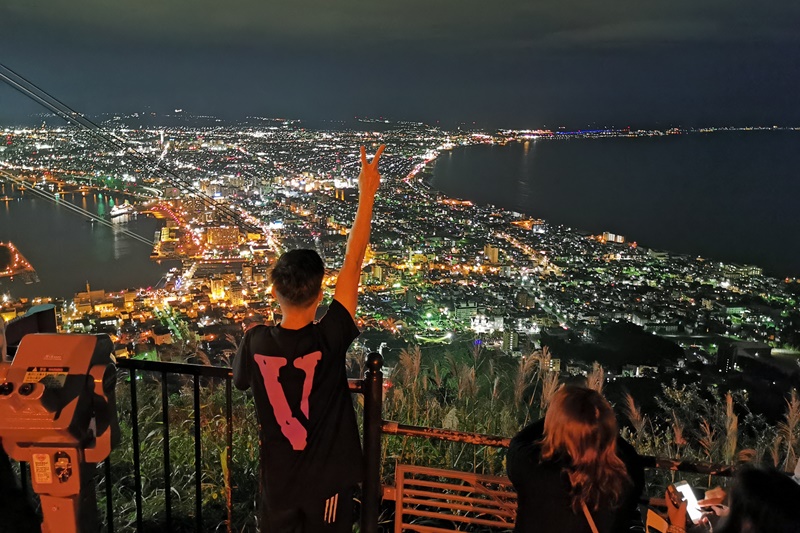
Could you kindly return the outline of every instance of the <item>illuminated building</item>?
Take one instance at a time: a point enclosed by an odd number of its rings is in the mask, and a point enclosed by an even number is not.
[[[342,201],[348,201],[355,202],[358,197],[357,189],[351,188],[335,188],[335,199]]]
[[[454,317],[458,320],[468,319],[477,315],[478,313],[478,306],[476,302],[463,302],[465,303],[460,303],[455,306]]]
[[[206,240],[209,245],[223,247],[231,247],[239,245],[239,230],[235,227],[209,227],[206,231]]]
[[[536,233],[543,233],[545,230],[545,222],[540,219],[528,219],[524,220],[511,221],[511,224]]]
[[[518,293],[517,298],[517,302],[521,307],[530,308],[535,307],[535,298],[528,292],[523,290]]]
[[[519,334],[515,331],[509,330],[505,330],[503,333],[502,350],[505,352],[512,352],[518,350],[519,346]]]
[[[178,228],[174,226],[174,222],[169,221],[165,227],[161,228],[160,239],[161,242],[177,242],[178,240],[177,234]]]
[[[104,290],[91,290],[87,282],[87,291],[76,293],[73,301],[75,305],[76,309],[79,313],[90,313],[98,311],[98,307],[105,303],[106,299],[106,294]]]
[[[625,243],[625,237],[621,235],[616,234],[609,232],[603,232],[603,242]]]
[[[384,268],[379,265],[372,265],[371,274],[372,278],[377,281],[382,283],[385,279],[385,275]]]
[[[244,305],[245,298],[244,297],[244,292],[243,288],[241,284],[237,282],[232,282],[228,294],[230,301],[233,306],[240,306]]]
[[[759,267],[751,265],[740,265],[726,264],[723,269],[723,274],[726,278],[733,279],[738,279],[752,277],[757,277],[763,275],[763,269]]]
[[[244,264],[242,267],[242,279],[247,283],[252,283],[254,278],[253,275],[253,265],[249,264]]]
[[[489,244],[484,245],[484,253],[488,259],[490,263],[495,264],[499,263],[499,249],[496,247]]]
[[[212,300],[221,300],[225,298],[225,287],[223,279],[213,279],[210,281],[211,295]]]

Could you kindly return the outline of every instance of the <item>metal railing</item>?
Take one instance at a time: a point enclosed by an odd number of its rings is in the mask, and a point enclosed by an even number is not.
[[[386,434],[432,439],[492,447],[505,448],[509,446],[511,439],[506,437],[457,431],[453,430],[401,424],[396,422],[381,420],[382,432]],[[644,468],[674,471],[688,473],[727,477],[733,476],[735,470],[735,466],[700,462],[685,461],[649,456],[641,456]]]
[[[194,452],[195,470],[195,522],[197,531],[203,531],[202,510],[202,445],[200,419],[200,378],[216,378],[225,380],[226,436],[226,483],[230,484],[230,462],[232,454],[233,429],[232,418],[232,372],[230,368],[190,364],[170,363],[131,359],[122,359],[117,362],[118,368],[129,370],[132,437],[137,531],[142,531],[142,490],[139,424],[139,411],[137,390],[138,372],[153,372],[161,375],[161,400],[163,447],[163,458],[166,531],[172,528],[172,509],[171,505],[172,493],[171,483],[168,374],[193,375]],[[110,459],[104,462],[106,497],[106,514],[109,533],[113,533],[114,528],[113,519],[112,476]],[[228,531],[232,520],[232,503],[229,497],[226,503]]]
[[[226,487],[231,487],[233,441],[232,370],[227,367],[174,363],[121,358],[117,363],[117,368],[129,371],[130,401],[136,517],[136,531],[143,531],[143,518],[138,389],[139,373],[150,372],[160,376],[161,388],[161,412],[165,506],[164,525],[166,531],[172,529],[169,396],[168,389],[169,375],[192,376],[192,386],[194,434],[195,531],[203,531],[202,480],[201,395],[200,381],[204,378],[225,380],[225,394],[226,447],[224,471]],[[382,387],[381,360],[378,354],[368,356],[366,376],[361,380],[348,380],[351,393],[364,393],[364,441],[365,475],[362,499],[361,530],[368,533],[377,531],[378,511],[380,500],[380,419],[382,403]],[[107,528],[108,533],[114,532],[111,459],[104,461]],[[229,533],[233,522],[232,498],[229,491],[226,498],[226,528]]]
[[[130,383],[130,413],[136,531],[143,531],[143,509],[139,390],[138,380],[147,373],[160,377],[160,416],[163,460],[164,530],[169,530],[173,527],[172,500],[172,466],[170,458],[170,401],[169,386],[170,376],[189,376],[192,381],[193,432],[194,442],[194,523],[196,531],[205,531],[203,522],[202,471],[203,442],[201,435],[201,379],[224,380],[225,390],[225,438],[224,471],[226,487],[231,487],[234,427],[233,427],[232,370],[226,367],[126,359],[116,362],[119,369],[129,374],[128,380],[123,377],[117,383]],[[377,533],[382,490],[380,476],[382,435],[395,435],[447,441],[502,448],[507,448],[511,440],[506,437],[403,424],[382,419],[383,385],[382,360],[379,354],[373,353],[368,356],[364,379],[349,380],[350,391],[364,396],[363,422],[364,478],[362,487],[361,532]],[[644,461],[647,468],[723,476],[731,476],[734,470],[733,466],[680,461],[645,456]],[[103,463],[107,532],[114,533],[113,466],[110,458]],[[226,492],[226,530],[232,531],[233,517],[232,490]],[[23,464],[23,479],[26,470]]]

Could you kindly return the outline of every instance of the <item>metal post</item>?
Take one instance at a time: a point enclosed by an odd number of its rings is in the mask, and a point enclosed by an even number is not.
[[[232,405],[232,377],[226,377],[226,442],[225,475],[226,497],[227,519],[226,529],[227,533],[232,533],[233,506],[232,497],[232,473],[231,473],[233,449],[233,428]]]
[[[366,533],[378,533],[378,516],[381,497],[380,478],[382,403],[383,384],[382,365],[382,356],[378,353],[370,353],[368,357],[363,389],[364,397],[364,474],[361,515],[361,532]]]
[[[132,432],[135,492],[136,514],[136,531],[141,532],[143,528],[142,489],[139,434],[138,421],[137,380],[137,373],[135,369],[131,367],[130,372],[130,381]]]
[[[194,424],[195,471],[195,512],[196,532],[203,532],[202,507],[202,460],[201,437],[200,395],[200,375],[196,374],[194,377]]]
[[[20,480],[21,490],[26,499],[30,501],[32,494],[32,488],[28,480],[30,479],[29,473],[29,467],[28,463],[24,462],[19,462],[20,474]]]
[[[165,530],[170,531],[172,527],[171,520],[171,473],[170,450],[169,413],[168,373],[164,370],[161,375],[162,380],[161,383],[162,388],[161,392],[162,406],[163,453],[164,457],[163,462],[165,490]]]
[[[104,460],[104,464],[106,499],[106,507],[107,533],[114,533],[113,497],[112,482],[110,456]]]

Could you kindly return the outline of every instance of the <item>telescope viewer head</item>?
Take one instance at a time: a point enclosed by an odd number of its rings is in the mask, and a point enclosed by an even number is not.
[[[0,375],[0,437],[6,450],[13,457],[12,449],[43,445],[63,445],[81,448],[92,448],[97,437],[116,424],[116,415],[114,401],[115,369],[112,358],[113,344],[107,335],[28,334],[22,338],[13,361]]]

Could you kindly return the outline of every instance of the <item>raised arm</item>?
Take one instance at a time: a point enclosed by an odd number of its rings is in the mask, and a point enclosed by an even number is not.
[[[338,277],[334,294],[334,299],[344,306],[354,319],[357,305],[359,283],[363,261],[370,236],[372,215],[375,196],[380,183],[380,175],[378,171],[378,163],[386,145],[381,144],[371,162],[367,162],[366,148],[361,146],[361,170],[358,178],[359,186],[359,198],[357,211],[354,222],[349,235],[344,262]]]

